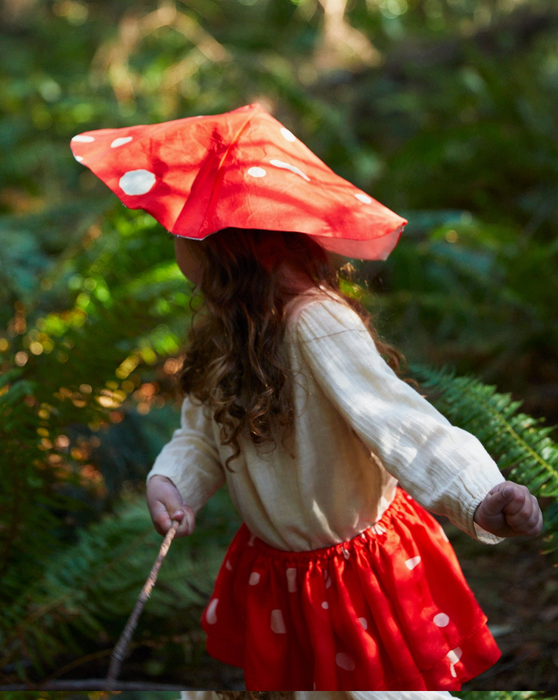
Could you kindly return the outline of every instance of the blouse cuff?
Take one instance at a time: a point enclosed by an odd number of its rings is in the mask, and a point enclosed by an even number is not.
[[[497,544],[504,539],[487,532],[474,521],[474,515],[477,508],[492,488],[505,479],[493,462],[490,469],[474,463],[458,474],[456,479],[460,486],[454,492],[462,501],[462,522],[453,521],[463,530],[474,539],[485,544]],[[469,499],[463,497],[467,494],[469,495]],[[456,485],[450,491],[454,491]]]
[[[470,521],[472,527],[469,533],[472,537],[483,544],[494,545],[502,542],[505,538],[497,536],[483,529],[474,519],[474,515],[478,507],[490,489],[488,489],[483,497],[474,501],[469,509]]]
[[[473,522],[474,529],[476,536],[477,540],[484,544],[492,545],[497,544],[504,540],[505,538],[500,537],[488,532],[475,522]]]

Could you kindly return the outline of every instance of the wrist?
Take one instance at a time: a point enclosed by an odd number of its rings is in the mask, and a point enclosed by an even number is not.
[[[176,484],[170,478],[163,475],[155,474],[147,480],[146,489],[146,495],[154,494],[175,492],[180,495],[180,492]]]
[[[161,474],[153,474],[153,476],[149,476],[148,483],[154,479],[160,480],[163,479],[166,481],[168,481],[172,484],[173,483],[171,479],[170,480],[168,476],[164,476]]]
[[[170,478],[163,475],[157,474],[155,474],[150,477],[149,478],[147,482],[148,484],[154,481],[159,482],[166,482],[171,484],[176,487],[174,483]]]

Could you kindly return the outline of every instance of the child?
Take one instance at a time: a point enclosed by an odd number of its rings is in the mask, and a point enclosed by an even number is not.
[[[118,194],[127,206],[144,208],[174,233],[178,266],[203,294],[204,303],[190,336],[181,376],[184,394],[180,425],[148,474],[147,501],[156,530],[163,535],[173,519],[180,520],[179,536],[193,532],[195,514],[225,481],[244,522],[228,550],[202,621],[210,654],[225,662],[243,667],[248,691],[454,690],[495,663],[500,654],[441,527],[422,507],[447,516],[469,535],[489,544],[517,534],[536,534],[543,527],[538,504],[525,488],[506,481],[477,439],[452,425],[397,375],[399,354],[377,338],[361,305],[342,294],[330,254],[383,260],[394,247],[406,221],[340,178],[257,104],[223,115],[83,134],[73,139],[74,153]]]

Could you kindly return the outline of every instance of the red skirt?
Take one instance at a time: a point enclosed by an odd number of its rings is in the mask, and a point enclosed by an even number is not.
[[[500,651],[486,625],[486,618],[467,585],[454,552],[441,526],[417,503],[399,488],[395,498],[379,522],[348,542],[316,550],[296,552],[277,550],[257,538],[243,525],[232,542],[219,572],[212,597],[201,619],[206,632],[208,653],[223,662],[244,668],[247,690],[460,690],[461,684],[485,671],[499,659]]]

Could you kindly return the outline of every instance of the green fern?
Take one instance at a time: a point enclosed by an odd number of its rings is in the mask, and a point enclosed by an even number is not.
[[[540,691],[463,691],[461,692],[454,692],[451,694],[464,700],[551,700],[556,697]]]
[[[118,638],[155,559],[162,539],[154,530],[143,498],[124,503],[115,516],[110,516],[82,531],[77,544],[70,547],[47,567],[44,577],[30,584],[13,604],[3,609],[0,624],[0,667],[6,675],[0,677],[5,682],[13,682],[16,678],[29,679],[29,666],[43,678],[51,671],[59,655],[71,648],[74,655],[89,653],[94,645],[110,649]],[[214,522],[202,524],[191,537],[176,540],[162,567],[158,582],[142,616],[133,641],[141,643],[155,638],[160,641],[170,636],[183,638],[183,646],[193,646],[187,639],[190,629],[199,637],[199,615],[210,594],[225,548],[225,541],[229,536],[229,523],[222,523],[224,517],[232,521],[234,517],[213,511],[224,506],[220,497],[206,515]]]
[[[512,400],[509,394],[498,393],[493,386],[486,385],[473,377],[455,377],[448,369],[436,370],[420,365],[411,365],[411,373],[431,395],[432,402],[451,422],[476,436],[495,460],[501,470],[505,470],[508,478],[524,485],[536,496],[553,499],[546,510],[544,531],[548,552],[558,553],[558,445],[551,437],[554,428],[543,425],[544,421],[519,412],[521,402]]]

